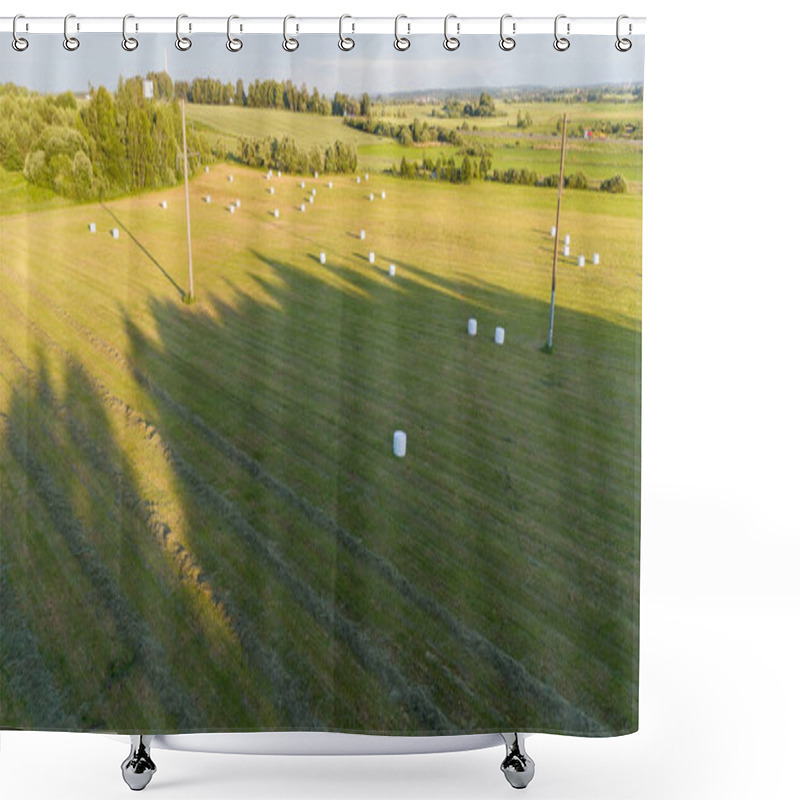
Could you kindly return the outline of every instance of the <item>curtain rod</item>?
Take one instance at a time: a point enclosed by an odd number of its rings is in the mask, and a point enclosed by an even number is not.
[[[394,34],[397,23],[400,35],[431,34],[443,35],[444,31],[444,17],[401,17],[396,21],[394,17],[358,17],[349,15],[340,23],[339,17],[292,17],[288,24],[290,34],[349,34]],[[559,14],[559,35],[617,35],[617,17],[571,17]],[[449,32],[457,36],[500,33],[500,17],[460,17],[451,15]],[[84,17],[70,15],[69,34],[104,33],[122,33],[122,17]],[[507,17],[504,24],[505,33],[514,36],[554,33],[555,17]],[[231,29],[238,34],[284,34],[284,17],[236,17]],[[65,24],[64,17],[49,17],[21,16],[17,22],[17,34],[64,34]],[[204,33],[227,34],[228,17],[197,17],[189,15],[181,18],[180,27],[183,35]],[[129,33],[176,33],[176,17],[139,17],[133,16],[128,19],[127,29]],[[645,34],[645,17],[625,17],[622,32],[625,36]],[[13,27],[13,17],[1,17],[0,32],[11,34]]]

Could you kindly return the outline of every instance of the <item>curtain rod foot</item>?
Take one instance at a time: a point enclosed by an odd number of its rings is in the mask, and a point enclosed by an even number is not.
[[[523,735],[518,733],[503,733],[502,736],[505,742],[507,754],[500,767],[510,785],[517,789],[524,789],[534,777],[535,767],[534,762],[525,751]]]
[[[150,755],[150,745],[154,736],[138,735],[131,735],[131,752],[121,766],[123,778],[128,786],[135,791],[139,791],[145,788],[149,783],[157,768]]]

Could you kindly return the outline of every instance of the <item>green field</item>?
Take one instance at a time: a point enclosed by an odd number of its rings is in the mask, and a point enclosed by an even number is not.
[[[529,728],[600,734],[636,729],[638,668],[639,365],[641,342],[641,195],[565,191],[560,230],[572,236],[572,256],[559,262],[554,354],[546,355],[556,190],[489,183],[454,185],[382,175],[405,147],[347,128],[334,118],[230,108],[189,107],[189,118],[217,136],[290,134],[304,144],[352,137],[370,181],[328,176],[273,178],[274,196],[262,171],[219,163],[190,182],[196,304],[183,303],[188,285],[183,187],[84,205],[14,205],[23,188],[1,175],[0,363],[3,638],[15,648],[0,670],[4,726],[166,731],[301,728],[391,732],[500,730],[507,719],[524,719]],[[595,163],[591,178],[609,177],[623,160],[634,183],[641,180],[641,147],[610,142],[569,154],[567,170]],[[545,174],[558,172],[559,151],[532,138],[523,155]],[[409,435],[406,459],[392,456],[392,433],[399,428]],[[492,343],[496,324],[507,331],[503,347]],[[478,319],[478,337],[466,336],[468,318]]]

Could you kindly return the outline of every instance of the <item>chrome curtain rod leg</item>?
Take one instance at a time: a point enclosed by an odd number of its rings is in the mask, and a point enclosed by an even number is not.
[[[123,778],[128,786],[135,791],[139,791],[145,788],[149,783],[157,768],[150,755],[150,744],[155,736],[149,735],[131,735],[131,752],[121,766]]]
[[[510,785],[518,789],[524,789],[534,777],[535,767],[534,762],[525,751],[523,735],[518,733],[502,733],[506,748],[507,754],[501,765],[501,769]]]

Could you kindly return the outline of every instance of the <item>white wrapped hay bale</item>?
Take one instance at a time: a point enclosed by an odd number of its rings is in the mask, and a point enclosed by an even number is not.
[[[556,228],[555,226],[551,226],[550,233],[550,235],[553,239],[556,235]]]
[[[386,199],[386,193],[387,192],[383,191],[381,193],[381,199]]]
[[[369,179],[369,173],[365,173],[365,181],[368,181]]]
[[[594,253],[592,258],[592,262],[595,266],[600,264],[600,257],[599,253]]]
[[[238,208],[242,207],[241,206],[241,203],[240,199],[237,198],[235,202],[235,206]]]
[[[207,195],[203,197],[204,202],[208,204],[209,203],[211,202],[211,196],[209,195]]]
[[[316,196],[316,188],[312,188],[311,191],[312,198],[314,196]]]
[[[229,174],[228,179],[229,182],[233,182],[234,178],[235,177],[231,174]]]
[[[314,202],[314,195],[311,195],[309,198],[309,203],[313,204]]]
[[[319,174],[318,171],[315,171],[314,174],[314,178],[317,179],[319,178]]]
[[[563,250],[563,254],[565,257],[569,257],[570,253],[570,248],[568,244],[565,244]]]
[[[117,228],[113,228],[111,232],[113,240],[114,239],[119,239],[119,231]]]
[[[364,229],[361,229],[360,232],[360,238],[362,241],[365,240],[366,236],[366,233]]]
[[[90,222],[88,226],[88,229],[90,233],[95,233],[96,231],[96,223],[92,222]]]
[[[303,190],[305,187],[305,180],[301,181],[300,186]]]
[[[165,200],[163,201],[161,201],[160,204],[159,204],[162,209],[167,209],[168,205],[167,201]]]
[[[234,214],[235,212],[235,206],[234,204],[230,204],[229,207],[229,212],[230,214]]]
[[[274,216],[277,220],[278,219],[280,215],[279,213],[279,209],[276,208],[274,211]]]
[[[280,178],[282,177],[282,174],[280,170],[277,173],[277,177]]]
[[[468,336],[477,336],[477,322],[476,318],[470,318],[468,321]]]
[[[333,183],[334,182],[330,181],[328,183],[328,188],[331,189],[333,188]]]
[[[395,430],[393,436],[393,451],[395,456],[401,458],[406,456],[407,437],[405,432],[401,430]]]
[[[571,242],[569,233],[568,235],[567,233],[564,238],[564,244],[566,245],[570,245]]]
[[[270,169],[267,174],[267,176],[266,174],[267,180],[271,180],[272,176],[272,170]]]
[[[269,190],[269,194],[272,195],[276,194],[275,193],[275,189],[274,186],[270,186]]]
[[[585,265],[585,259],[584,255],[579,255],[578,258],[578,267],[584,267]]]
[[[306,210],[305,204],[303,203],[301,203],[300,210],[301,212],[305,212]]]
[[[369,198],[370,202],[373,202],[374,200],[374,194],[372,193],[370,193]]]
[[[495,332],[495,336],[494,340],[496,344],[500,345],[504,345],[505,335],[505,331],[503,327],[497,326]]]
[[[209,173],[209,167],[207,166],[205,166],[204,170],[206,174]]]
[[[323,265],[326,264],[326,253],[324,252],[320,252],[319,259],[319,263]]]
[[[374,264],[375,262],[375,253],[372,251],[370,251],[368,256],[368,260],[370,264]]]
[[[360,184],[361,180],[360,176],[357,176],[356,179],[356,183],[359,184]]]
[[[390,277],[394,277],[396,273],[396,268],[394,264],[390,264],[388,268],[388,272]]]

